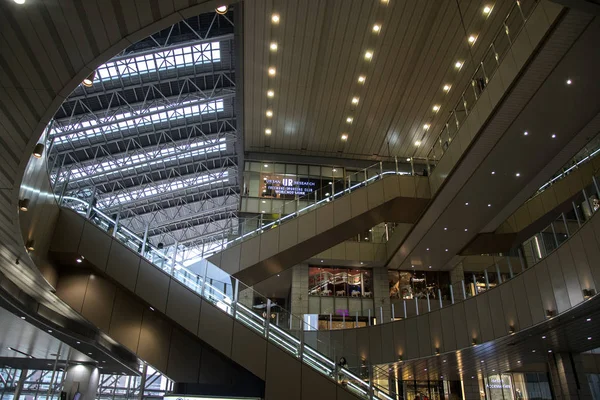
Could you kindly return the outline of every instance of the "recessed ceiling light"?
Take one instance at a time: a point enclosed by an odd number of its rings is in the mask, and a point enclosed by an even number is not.
[[[267,96],[271,98],[274,97],[274,91],[272,90],[268,90],[267,92]]]
[[[266,200],[262,200],[262,203],[265,204],[266,202]]]
[[[460,69],[463,65],[463,62],[461,61],[457,61],[454,66],[455,66],[456,69]]]
[[[372,30],[375,33],[379,33],[381,29],[381,26],[378,24],[374,24]]]
[[[265,130],[265,134],[267,135],[271,135],[272,131],[270,128],[266,128]]]
[[[531,351],[534,353],[537,351],[535,349]]]
[[[262,209],[261,213],[265,213],[264,209],[263,211]]]
[[[414,268],[416,266],[412,265],[411,264],[411,268]]]
[[[571,85],[572,84],[572,80],[570,79],[569,78],[566,82],[567,85]]]
[[[465,228],[464,231],[467,232],[468,230],[468,228]]]
[[[268,164],[264,164],[264,166],[266,169],[269,165]]]
[[[406,159],[407,162],[410,162],[411,160],[410,156],[409,158]]]
[[[276,74],[276,68],[274,67],[270,67],[268,70],[268,74],[271,76],[275,76]]]
[[[446,248],[445,251],[446,252],[450,251]]]
[[[469,204],[469,202],[465,202],[465,206],[468,206]]]
[[[451,89],[451,86],[447,84],[445,85],[444,85],[443,89],[446,93],[447,92]]]
[[[76,261],[78,263],[82,263],[83,260],[81,258],[77,258]]]
[[[279,14],[276,13],[272,14],[271,19],[271,20],[274,24],[278,24],[280,22],[280,18]]]
[[[431,267],[433,266],[429,265],[429,269],[433,268]]]
[[[495,175],[495,171],[492,171],[491,174],[494,175]]]
[[[438,112],[440,110],[440,106],[438,105],[434,105],[432,108],[432,109],[434,112]]]
[[[519,360],[517,360],[517,363],[521,363],[521,361]]]
[[[369,50],[368,49],[365,53],[364,58],[367,60],[371,60],[373,56],[373,52]]]
[[[470,44],[474,44],[476,42],[477,38],[475,35],[471,35],[470,37],[469,35],[468,41]]]
[[[528,136],[528,131],[524,131],[523,135],[524,133],[524,136]]]
[[[360,262],[360,265],[363,265],[364,263],[365,262]]]
[[[26,0],[14,0],[15,3],[20,5],[24,4]]]
[[[332,172],[337,172],[337,170],[338,169],[334,168],[333,167]]]
[[[360,75],[358,78],[358,83],[363,84],[364,84],[365,80],[366,82],[366,77],[364,75]]]
[[[548,353],[552,353],[552,350],[548,350]]]
[[[542,336],[542,339],[546,339],[546,336]]]
[[[271,42],[269,48],[270,46],[270,50],[274,52],[278,50],[278,46],[277,42]]]
[[[487,206],[490,207],[491,207],[491,204],[489,202]]]
[[[426,247],[426,251],[429,251],[431,249],[427,248]]]
[[[491,6],[488,5],[483,8],[483,13],[486,14],[490,14],[492,10],[492,6]]]
[[[319,261],[322,263],[325,261],[321,260]]]
[[[553,137],[553,139],[557,137],[557,135],[556,134],[552,134],[551,137],[552,139]]]
[[[52,333],[52,330],[50,329],[47,330],[48,333]]]
[[[444,231],[447,231],[447,227],[444,227]]]
[[[342,134],[341,136],[341,140],[343,141],[347,141],[348,137],[348,135],[346,134]]]
[[[586,321],[589,322],[591,321],[591,318],[587,318]]]
[[[353,118],[351,117],[347,117],[346,122],[350,124],[353,122]]]
[[[520,177],[520,173],[518,171],[515,175],[516,177]]]
[[[19,317],[23,320],[24,320],[27,318],[24,316]]]
[[[415,146],[420,146],[421,145],[421,141],[417,140],[416,142],[415,140]]]
[[[355,105],[359,103],[359,98],[357,97],[353,97],[351,101],[351,103]]]
[[[428,130],[430,127],[430,125],[428,124],[424,124],[423,127],[424,130]]]
[[[266,117],[271,118],[273,115],[273,111],[271,110],[267,110],[266,113]]]

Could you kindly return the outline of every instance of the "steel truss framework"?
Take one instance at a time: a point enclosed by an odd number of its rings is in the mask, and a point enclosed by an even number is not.
[[[57,364],[56,369],[38,370],[31,370],[17,369],[6,367],[0,368],[0,400],[12,400],[16,396],[43,400],[60,399],[66,376],[64,369],[64,362],[60,362],[60,368]],[[140,368],[140,376],[109,374],[100,374],[96,399],[110,400],[133,399],[160,399],[173,389],[173,382],[156,370],[144,363]]]
[[[222,241],[238,228],[237,215],[240,192],[238,177],[239,156],[236,151],[237,134],[233,10],[223,17],[213,12],[188,19],[136,43],[99,68],[92,87],[80,86],[66,99],[45,131],[50,178],[56,194],[77,209],[81,204],[68,198],[77,198],[118,219],[120,224],[156,246],[160,243],[166,248],[175,244],[176,252],[200,253],[215,240]]]

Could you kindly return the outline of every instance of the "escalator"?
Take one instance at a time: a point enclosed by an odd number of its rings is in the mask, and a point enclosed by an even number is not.
[[[160,266],[151,264],[152,252],[142,257],[131,248],[131,240],[122,240],[121,231],[106,232],[97,214],[93,219],[86,219],[72,210],[62,208],[50,251],[59,271],[56,295],[115,340],[174,380],[193,381],[193,375],[181,363],[192,368],[195,363],[203,363],[197,353],[214,350],[230,362],[245,369],[257,378],[265,381],[265,398],[276,398],[281,388],[279,380],[284,377],[293,392],[294,371],[308,368],[317,373],[308,385],[313,386],[337,384],[338,398],[359,398],[392,399],[385,392],[374,387],[368,378],[358,376],[349,368],[338,365],[337,361],[316,350],[320,345],[310,346],[305,343],[304,332],[315,327],[309,327],[305,321],[283,309],[206,260],[197,275],[178,265],[164,263]],[[237,375],[252,382],[252,377],[237,371]],[[304,383],[299,381],[298,385],[304,388]]]

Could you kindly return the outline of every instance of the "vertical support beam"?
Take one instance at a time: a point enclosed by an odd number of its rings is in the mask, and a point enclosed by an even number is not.
[[[13,398],[18,400],[20,397],[23,387],[25,381],[27,377],[28,371],[27,369],[23,369],[19,371],[21,372],[21,373],[17,382],[14,393]]]
[[[149,228],[149,224],[146,224],[144,231],[142,244],[141,251],[141,255],[144,256],[146,252],[146,248],[148,239]]]
[[[144,390],[146,385],[147,373],[147,364],[143,362],[143,365],[140,380],[140,391],[137,397],[138,400],[143,400],[144,394]]]

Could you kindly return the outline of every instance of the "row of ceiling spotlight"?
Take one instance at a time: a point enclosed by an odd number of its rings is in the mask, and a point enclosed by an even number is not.
[[[271,22],[273,26],[279,25],[281,18],[278,13],[273,13],[271,16]],[[278,41],[271,41],[269,44],[269,49],[272,53],[276,53],[279,48]],[[277,71],[275,66],[269,66],[268,71],[268,75],[271,79],[277,75]],[[275,95],[275,91],[272,89],[268,89],[266,94],[268,99],[272,99]],[[266,117],[270,120],[273,116],[273,111],[269,106],[265,113]],[[272,133],[272,128],[268,126],[265,129],[265,135],[270,136]]]
[[[467,39],[468,45],[473,46],[477,40],[479,34],[471,34]],[[485,5],[482,10],[482,12],[487,18],[491,13],[494,5]],[[458,71],[460,71],[464,65],[464,60],[457,60],[454,65],[454,68]],[[447,83],[442,87],[443,93],[448,93],[451,89],[453,85]],[[434,104],[432,107],[432,112],[437,113],[441,108],[441,104]],[[428,131],[430,127],[430,123],[426,123],[422,126],[424,131]],[[416,140],[414,144],[418,147],[421,145],[421,140]]]
[[[381,33],[382,28],[382,24],[378,22],[373,24],[371,29],[371,33],[377,35]],[[367,49],[364,54],[364,60],[368,62],[372,61],[374,54],[374,50],[370,49]],[[358,106],[360,100],[359,96],[353,96],[350,101],[351,108]],[[357,78],[358,85],[364,85],[367,78],[365,74],[360,74]],[[341,141],[344,142],[348,141],[349,136],[348,132],[343,132],[340,137]],[[351,125],[354,121],[354,117],[350,115],[346,117],[346,123]],[[389,4],[389,0],[380,0],[381,3],[386,5]]]

